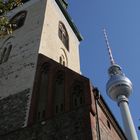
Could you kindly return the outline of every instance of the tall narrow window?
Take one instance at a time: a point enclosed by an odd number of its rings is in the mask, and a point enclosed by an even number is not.
[[[45,119],[46,113],[47,103],[48,89],[48,69],[49,69],[47,64],[43,65],[43,66],[41,70],[40,83],[39,88],[39,92],[38,96],[39,95],[38,100],[37,113],[38,111],[37,115],[38,121],[41,121]]]
[[[61,22],[59,22],[59,24],[58,35],[60,39],[63,43],[67,50],[69,50],[69,39],[67,31],[63,23]]]
[[[2,49],[0,59],[0,64],[5,62],[8,61],[12,47],[11,43],[10,45],[7,46]]]
[[[60,55],[59,61],[61,65],[62,63],[62,57]]]
[[[1,52],[0,64],[3,62],[5,54],[7,50],[7,48],[3,48]]]
[[[78,82],[74,83],[74,84],[72,88],[72,96],[71,94],[72,98],[72,108],[76,108],[82,105],[83,105],[84,101],[84,90],[83,83],[79,82]]]
[[[56,75],[56,77],[54,87],[54,114],[57,115],[55,114],[60,114],[64,112],[64,72],[62,71],[58,71]]]
[[[111,128],[111,126],[109,121],[107,119],[107,125],[110,130]]]

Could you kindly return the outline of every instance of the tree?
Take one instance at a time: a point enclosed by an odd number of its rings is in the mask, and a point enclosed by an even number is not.
[[[18,6],[22,4],[22,0],[0,0],[0,37],[6,34],[12,33],[12,26],[8,17],[7,16],[7,12],[8,12]]]

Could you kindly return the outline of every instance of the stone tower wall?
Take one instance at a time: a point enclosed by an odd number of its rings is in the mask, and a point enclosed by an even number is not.
[[[10,18],[11,19],[15,17],[19,13],[26,13],[25,19],[23,25],[17,29],[14,30],[12,34],[3,36],[0,40],[0,60],[2,60],[5,48],[7,48],[11,47],[11,49],[10,53],[8,57],[8,60],[1,62],[0,67],[0,102],[1,108],[0,112],[1,116],[0,127],[0,133],[6,133],[6,132],[14,130],[18,128],[26,126],[31,97],[34,80],[39,47],[41,34],[42,30],[42,26],[44,18],[43,14],[45,9],[46,1],[46,0],[42,1],[38,0],[32,0],[28,2],[27,2],[21,6],[14,9],[9,13],[8,14]],[[17,20],[20,19],[18,15]],[[5,55],[7,55],[6,52]]]
[[[77,37],[68,22],[68,21],[62,12],[60,8],[56,2],[56,0],[48,0],[46,9],[44,22],[42,35],[41,40],[41,42],[39,52],[40,53],[54,60],[59,63],[59,59],[62,54],[65,57],[66,65],[69,68],[79,73],[80,73],[80,69],[79,50],[79,41]],[[59,38],[58,34],[58,30],[59,22],[61,22],[65,25],[69,38],[69,52],[66,48],[62,42]]]

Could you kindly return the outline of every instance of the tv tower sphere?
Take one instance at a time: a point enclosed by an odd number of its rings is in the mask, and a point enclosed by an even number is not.
[[[121,95],[123,95],[128,98],[132,92],[132,84],[130,80],[122,73],[121,68],[119,65],[115,64],[111,65],[109,69],[108,70],[108,71],[110,78],[107,83],[106,85],[106,89],[108,96],[112,99],[116,101],[118,101],[118,97]]]

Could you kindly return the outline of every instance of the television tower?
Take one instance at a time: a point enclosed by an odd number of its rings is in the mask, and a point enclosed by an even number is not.
[[[109,54],[111,65],[108,70],[108,73],[110,78],[107,83],[106,86],[106,90],[109,97],[113,100],[117,102],[119,107],[120,107],[124,127],[126,136],[128,140],[138,140],[138,138],[134,125],[129,108],[128,103],[128,99],[132,92],[132,84],[131,82],[125,75],[122,71],[121,67],[115,63],[111,50],[108,39],[107,34],[105,29],[103,30],[106,43]]]

